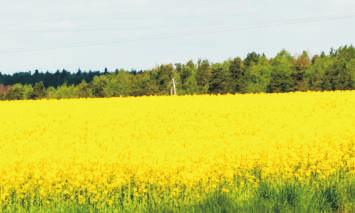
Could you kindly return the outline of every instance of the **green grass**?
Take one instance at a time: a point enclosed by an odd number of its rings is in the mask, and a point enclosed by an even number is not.
[[[88,202],[81,204],[74,200],[61,200],[55,199],[48,205],[44,205],[41,201],[31,200],[17,200],[15,195],[7,205],[2,206],[2,212],[202,212],[272,212],[355,212],[355,177],[339,175],[325,180],[314,179],[306,183],[295,181],[284,182],[275,180],[261,181],[255,186],[255,184],[245,185],[246,186],[238,189],[238,184],[228,186],[229,192],[223,192],[222,188],[227,186],[222,186],[213,193],[207,194],[203,194],[201,200],[197,202],[188,202],[189,194],[185,194],[178,200],[172,200],[168,193],[158,200],[153,196],[147,196],[143,199],[122,193],[115,201],[113,206],[97,206]],[[154,196],[154,190],[147,193]]]

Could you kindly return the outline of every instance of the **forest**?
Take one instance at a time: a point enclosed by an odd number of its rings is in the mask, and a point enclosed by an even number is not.
[[[54,98],[58,99],[67,98],[111,97],[132,96],[170,95],[172,90],[172,80],[176,81],[176,90],[178,95],[202,94],[272,93],[303,91],[351,90],[355,88],[355,48],[351,45],[332,49],[327,53],[323,52],[312,56],[306,51],[294,56],[285,50],[280,51],[275,57],[268,57],[264,54],[253,52],[249,53],[245,58],[236,57],[217,63],[213,63],[207,60],[189,61],[185,63],[165,64],[157,66],[152,69],[136,71],[120,69],[113,71],[104,70],[103,72],[95,71],[86,72],[79,70],[75,73],[64,70],[53,72],[41,72],[37,70],[33,72],[21,72],[13,74],[0,74],[0,100],[14,100]]]

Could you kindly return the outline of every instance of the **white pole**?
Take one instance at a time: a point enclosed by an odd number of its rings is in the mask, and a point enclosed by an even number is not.
[[[173,94],[176,95],[176,87],[175,80],[173,77],[172,81],[173,85]]]

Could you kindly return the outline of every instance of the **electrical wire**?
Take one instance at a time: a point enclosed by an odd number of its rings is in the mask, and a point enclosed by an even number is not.
[[[355,14],[348,14],[350,15],[336,16],[310,17],[293,19],[285,20],[280,20],[275,22],[267,23],[251,26],[252,25],[240,26],[236,26],[218,27],[218,26],[214,29],[203,28],[202,31],[196,31],[196,28],[192,30],[185,31],[181,31],[177,33],[171,34],[159,34],[145,37],[135,38],[130,39],[130,38],[113,41],[97,41],[86,43],[74,43],[69,46],[55,47],[51,47],[28,50],[29,49],[10,49],[0,52],[0,54],[11,54],[32,52],[45,51],[55,50],[60,49],[67,49],[100,46],[115,45],[125,43],[132,43],[144,41],[168,39],[186,37],[204,34],[213,34],[225,32],[243,31],[252,30],[256,30],[272,28],[286,26],[291,25],[308,24],[326,22],[344,20],[355,18]]]

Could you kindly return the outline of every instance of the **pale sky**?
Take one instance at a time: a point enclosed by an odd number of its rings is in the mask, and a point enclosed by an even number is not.
[[[349,44],[355,44],[355,0],[349,0],[124,0],[63,0],[59,1],[41,0],[0,0],[0,73],[10,73],[38,69],[43,71],[47,70],[66,69],[75,71],[79,68],[86,70],[102,70],[106,67],[112,70],[117,68],[134,69],[147,69],[163,63],[185,62],[190,59],[196,60],[200,58],[216,62],[237,56],[244,57],[248,52],[253,51],[273,56],[283,48],[295,55],[306,49],[312,54],[327,51],[332,47]]]

